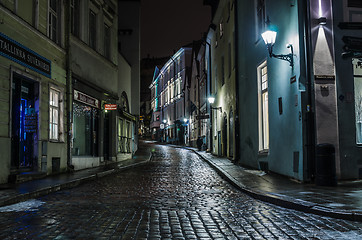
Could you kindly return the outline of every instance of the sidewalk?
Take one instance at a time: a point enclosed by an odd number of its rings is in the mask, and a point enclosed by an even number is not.
[[[215,170],[232,184],[240,190],[257,199],[284,207],[315,214],[337,218],[356,221],[362,221],[362,181],[347,181],[339,182],[337,187],[325,187],[312,184],[299,183],[286,177],[271,173],[267,173],[257,170],[250,170],[234,164],[229,159],[218,157],[204,151],[198,151],[194,148],[186,148],[193,151],[211,165]]]
[[[143,145],[136,153],[133,158],[118,162],[113,162],[113,163],[93,168],[77,171],[70,173],[62,173],[55,175],[51,175],[41,179],[32,180],[27,182],[15,184],[4,184],[0,185],[0,207],[7,205],[14,204],[61,190],[77,186],[82,183],[102,177],[120,171],[142,164],[147,163],[152,157],[150,149],[148,146]]]

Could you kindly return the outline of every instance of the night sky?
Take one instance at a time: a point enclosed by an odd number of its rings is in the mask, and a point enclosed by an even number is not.
[[[152,57],[163,57],[172,55],[174,50],[177,50],[181,47],[195,40],[201,39],[204,32],[207,32],[211,19],[211,8],[208,6],[203,6],[203,0],[141,0],[141,58],[145,58],[148,54]]]

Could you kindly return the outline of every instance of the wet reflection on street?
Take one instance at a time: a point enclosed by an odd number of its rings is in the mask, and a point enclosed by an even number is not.
[[[242,193],[227,183],[211,168],[192,152],[181,148],[175,148],[163,145],[153,145],[153,158],[148,164],[105,177],[69,190],[58,192],[36,200],[43,203],[35,207],[36,211],[4,211],[0,213],[1,227],[0,239],[26,238],[31,239],[361,239],[362,234],[361,223],[334,219],[281,208],[258,201]]]

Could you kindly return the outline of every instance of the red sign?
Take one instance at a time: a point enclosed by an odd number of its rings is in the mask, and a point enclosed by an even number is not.
[[[105,110],[117,110],[117,104],[105,104],[104,107]]]

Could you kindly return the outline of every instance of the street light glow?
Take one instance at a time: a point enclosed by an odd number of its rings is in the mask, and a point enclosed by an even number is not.
[[[208,102],[211,104],[213,104],[215,100],[215,97],[208,97]]]

